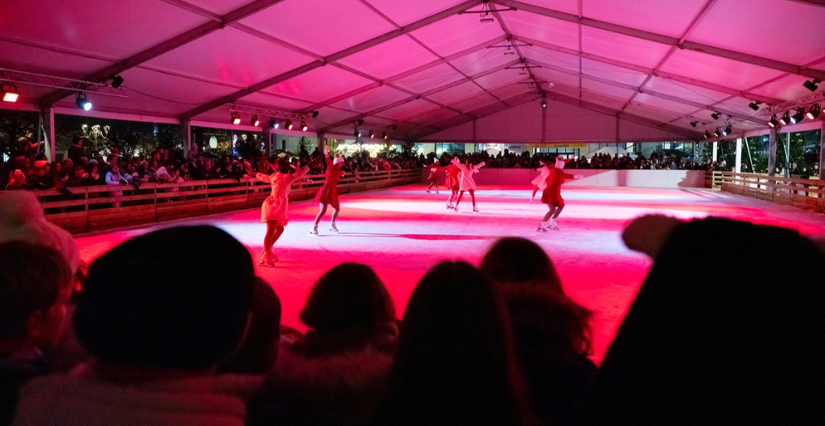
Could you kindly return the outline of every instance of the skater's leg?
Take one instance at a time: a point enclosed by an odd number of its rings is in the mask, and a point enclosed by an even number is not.
[[[279,226],[275,225],[275,231],[270,241],[270,249],[275,244],[282,235],[284,231],[285,227],[283,226]]]
[[[426,190],[426,192],[428,192],[429,193],[432,186],[433,186],[433,182],[431,181]]]
[[[462,197],[464,193],[464,192],[462,189],[459,193],[455,203],[456,209],[457,209]]]
[[[319,203],[320,207],[320,210],[315,219],[314,226],[315,224],[316,228],[321,219],[325,214],[327,210],[327,204],[325,203]]]
[[[269,252],[273,244],[272,239],[275,232],[274,225],[274,221],[266,221],[267,228],[264,240],[264,252]]]
[[[548,211],[542,220],[542,224],[543,224],[549,220],[553,215],[555,211],[555,204],[549,204],[548,206],[549,210]]]
[[[553,219],[554,219],[558,218],[560,214],[564,208],[564,206],[558,206],[556,209],[555,214],[554,212]]]
[[[477,206],[476,205],[476,202],[474,194],[474,190],[473,189],[469,189],[468,191],[471,196],[471,199],[473,207]]]
[[[531,203],[534,199],[536,194],[539,189],[538,186],[534,186],[534,189],[531,196]]]
[[[333,207],[333,211],[331,221],[333,223],[335,223],[339,213],[339,208],[337,208]]]

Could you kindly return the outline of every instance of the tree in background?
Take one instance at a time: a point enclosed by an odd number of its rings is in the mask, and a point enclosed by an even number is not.
[[[36,139],[37,129],[39,121],[37,112],[26,111],[0,110],[0,150],[3,154],[10,155],[17,149],[17,144],[20,137],[28,137],[33,140]]]

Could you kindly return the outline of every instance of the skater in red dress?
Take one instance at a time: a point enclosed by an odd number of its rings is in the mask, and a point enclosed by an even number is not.
[[[315,201],[319,202],[320,210],[315,219],[314,226],[310,232],[311,235],[318,235],[318,225],[321,219],[326,213],[328,205],[332,206],[333,210],[330,226],[330,231],[334,232],[338,232],[335,221],[336,221],[340,208],[337,185],[339,180],[345,174],[340,170],[344,161],[340,155],[336,155],[333,161],[329,154],[329,147],[325,146],[324,153],[327,166],[325,182],[321,189],[315,197]]]
[[[556,220],[565,206],[565,204],[560,192],[561,186],[566,179],[580,179],[584,175],[573,175],[563,172],[566,161],[560,157],[556,157],[555,168],[551,169],[546,179],[547,185],[543,192],[541,201],[548,205],[549,210],[541,222],[538,231],[547,232],[546,222],[550,220],[549,229],[560,230],[556,224]]]
[[[273,246],[283,233],[285,227],[288,223],[288,209],[289,195],[293,182],[302,178],[309,170],[310,164],[292,173],[293,167],[286,158],[281,158],[277,160],[276,172],[271,175],[260,173],[254,173],[250,175],[271,184],[271,194],[262,204],[261,222],[265,222],[267,226],[266,234],[264,240],[264,247],[259,264],[263,266],[272,266],[278,259],[271,251]]]
[[[439,173],[442,171],[447,170],[450,166],[441,167],[437,166],[438,162],[436,159],[433,165],[429,166],[430,174],[429,172],[428,180],[430,183],[426,191],[428,193],[432,192],[430,190],[433,185],[435,186],[435,193],[439,195],[438,181],[439,183]]]
[[[446,207],[449,209],[454,209],[453,202],[454,199],[457,199],[460,185],[460,181],[461,169],[454,164],[450,164],[449,166],[446,166],[447,170],[445,181],[445,187],[450,188],[451,194],[448,198],[448,202]]]

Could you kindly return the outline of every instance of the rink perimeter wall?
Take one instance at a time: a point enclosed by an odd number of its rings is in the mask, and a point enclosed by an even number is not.
[[[637,187],[660,188],[705,188],[705,171],[679,170],[613,170],[591,169],[567,169],[568,174],[584,174],[584,179],[567,181],[564,185],[571,186],[608,187]],[[540,173],[532,169],[498,169],[484,167],[473,178],[478,185],[531,186],[531,181]],[[429,171],[425,168],[422,172],[422,181],[426,181]],[[443,172],[441,178],[440,183],[443,183]]]

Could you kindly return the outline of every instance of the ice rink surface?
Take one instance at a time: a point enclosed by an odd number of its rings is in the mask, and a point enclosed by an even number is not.
[[[538,202],[530,204],[531,188],[480,186],[476,194],[479,213],[474,213],[467,193],[457,213],[445,208],[447,192],[426,194],[420,184],[378,191],[343,195],[337,234],[328,231],[330,211],[321,223],[318,237],[307,234],[319,207],[312,200],[290,205],[290,223],[273,250],[280,260],[275,267],[257,267],[258,274],[272,285],[283,303],[283,323],[304,330],[298,316],[311,286],[328,268],[345,261],[361,262],[373,267],[387,286],[401,315],[415,285],[428,269],[441,260],[465,260],[477,266],[488,247],[499,237],[518,236],[532,239],[546,250],[557,268],[566,292],[582,304],[595,311],[593,360],[600,361],[650,265],[648,257],[626,249],[620,237],[623,227],[631,218],[650,213],[660,213],[684,219],[718,216],[797,229],[804,235],[825,236],[825,216],[771,203],[705,189],[664,189],[569,187],[562,190],[567,206],[558,221],[559,230],[541,234],[535,229],[548,207]],[[258,208],[204,217],[84,235],[77,238],[83,260],[89,261],[126,239],[161,227],[208,224],[222,228],[240,240],[250,249],[257,264],[265,231]],[[734,241],[708,241],[708,250],[685,261],[685,273],[690,273],[691,264],[723,260],[725,251],[740,249]],[[208,268],[222,259],[203,259],[202,267]],[[178,247],[161,248],[174,257]]]

